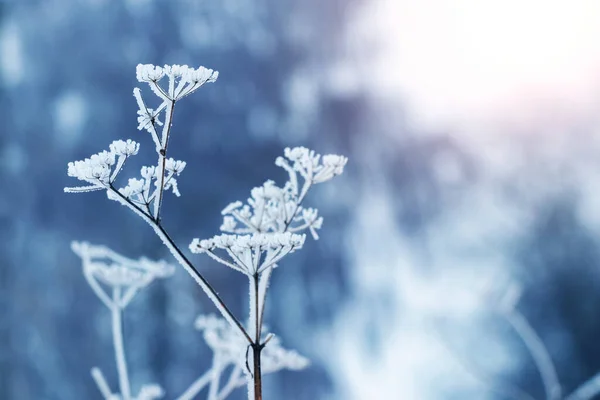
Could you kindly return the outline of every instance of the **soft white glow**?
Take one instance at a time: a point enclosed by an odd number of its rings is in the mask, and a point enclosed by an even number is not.
[[[481,0],[423,0],[419,1],[377,0],[368,4],[357,16],[357,23],[349,28],[350,41],[370,48],[368,67],[377,93],[406,97],[410,108],[429,122],[462,121],[481,117],[480,113],[503,111],[514,111],[535,102],[561,101],[566,103],[585,98],[588,102],[598,86],[594,84],[600,76],[600,2],[593,0],[505,0],[501,1]]]

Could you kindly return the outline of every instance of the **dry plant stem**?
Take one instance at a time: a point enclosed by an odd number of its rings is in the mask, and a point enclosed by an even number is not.
[[[160,183],[158,197],[154,204],[154,214],[156,221],[160,222],[160,210],[162,203],[164,190],[165,178],[166,156],[168,142],[172,125],[172,120],[175,102],[174,100],[171,100],[167,105],[166,115],[167,117],[164,125],[161,144],[161,149],[158,151],[159,155],[158,164],[157,164],[160,171],[161,182]]]
[[[253,352],[253,366],[254,394],[255,400],[262,400],[262,387],[261,364],[261,352],[264,345],[260,343],[262,330],[259,308],[259,298],[260,296],[258,288],[259,284],[259,275],[257,271],[252,277],[252,283],[254,286],[254,313],[255,319],[254,323],[255,327],[255,341],[252,346]]]
[[[542,341],[524,317],[516,309],[505,313],[505,317],[522,340],[528,349],[537,367],[544,385],[547,400],[561,400],[561,389],[554,365]]]
[[[120,299],[120,288],[115,288],[113,291],[113,300],[114,304],[111,308],[113,338],[118,375],[120,392],[123,400],[131,400],[131,395],[130,386],[125,355],[124,351],[122,317],[122,311],[119,305]]]
[[[159,222],[124,196],[117,190],[112,185],[109,189],[116,197],[121,204],[125,205],[149,223],[155,232],[167,247],[175,258],[182,266],[194,279],[197,283],[207,294],[210,299],[227,321],[239,330],[239,331],[251,345],[253,342],[249,335],[238,320],[227,307],[216,291],[184,255],[167,233]]]
[[[256,343],[252,345],[253,353],[253,369],[254,391],[254,396],[255,400],[262,400],[262,387],[261,364],[261,352],[264,345]]]

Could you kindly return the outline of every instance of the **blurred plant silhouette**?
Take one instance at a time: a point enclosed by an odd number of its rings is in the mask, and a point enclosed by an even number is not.
[[[543,385],[546,400],[588,400],[596,398],[600,393],[600,372],[579,386],[570,395],[565,395],[557,373],[555,364],[546,346],[543,341],[522,312],[518,310],[517,306],[522,295],[523,288],[516,282],[509,282],[503,291],[490,288],[483,289],[481,295],[486,301],[483,306],[487,311],[497,315],[508,323],[511,328],[523,343],[534,365]],[[448,348],[449,353],[456,358],[467,372],[489,389],[505,397],[517,400],[535,400],[536,398],[520,388],[507,382],[500,382],[471,365],[469,361],[462,360],[458,353],[452,349]],[[495,287],[502,286],[497,284],[490,284]],[[443,338],[439,338],[443,343]]]

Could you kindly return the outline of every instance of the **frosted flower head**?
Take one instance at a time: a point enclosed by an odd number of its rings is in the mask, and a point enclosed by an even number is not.
[[[109,188],[116,178],[127,158],[136,154],[139,150],[139,144],[131,140],[118,140],[112,142],[109,147],[109,151],[103,151],[83,160],[68,163],[67,173],[69,177],[74,177],[82,181],[86,182],[91,186],[71,187],[64,188],[65,192],[75,193],[78,192],[84,192]],[[113,172],[113,166],[116,164],[115,170]]]
[[[137,195],[143,192],[144,188],[144,180],[132,178],[128,180],[128,184],[126,187],[119,189],[120,193],[127,198]]]
[[[83,160],[68,163],[68,169],[67,173],[69,177],[74,177],[80,180],[96,185],[108,186],[110,182],[111,168],[115,163],[115,154],[112,152],[103,151]]]
[[[165,161],[165,168],[168,172],[172,172],[173,174],[178,175],[182,172],[186,165],[186,161],[175,160],[172,158],[170,158]]]
[[[134,286],[138,286],[142,287],[147,285],[152,279],[152,275],[144,273],[143,271],[129,268],[119,264],[111,263],[89,263],[87,267],[97,280],[105,284],[113,287]]]
[[[280,157],[276,161],[276,165],[286,168],[290,172],[292,170],[300,173],[303,178],[313,184],[325,182],[337,175],[341,174],[347,162],[347,158],[343,156],[330,154],[322,156],[304,147],[297,147],[293,148],[286,148],[283,153],[287,159],[293,163],[290,167],[286,160]]]
[[[163,261],[152,261],[143,257],[136,260],[125,257],[104,246],[93,245],[86,242],[74,242],[71,245],[73,251],[81,257],[85,276],[92,288],[104,303],[108,306],[112,306],[112,301],[100,284],[113,288],[121,288],[135,290],[145,287],[157,278],[166,278],[174,273],[174,267]]]
[[[211,239],[203,240],[194,239],[193,246],[189,246],[191,251],[197,253],[210,250],[234,248],[239,249],[257,249],[261,250],[274,249],[278,249],[282,247],[290,247],[296,249],[301,248],[305,240],[305,235],[293,234],[289,232],[283,233],[270,233],[247,235],[234,235],[224,234],[215,236]]]
[[[327,181],[340,174],[343,173],[344,168],[348,160],[345,156],[333,155],[331,154],[323,156],[322,161],[322,165],[318,167],[316,172],[313,178],[313,183],[321,183]]]
[[[206,240],[194,239],[190,245],[190,250],[194,253],[207,253],[214,259],[231,268],[248,275],[259,274],[271,267],[275,267],[277,262],[285,256],[301,248],[305,240],[305,235],[286,233],[269,233],[246,235],[236,235],[222,234]],[[224,250],[229,257],[229,261],[219,257],[214,253],[218,250]]]
[[[262,354],[262,363],[265,373],[270,373],[285,369],[292,370],[301,370],[307,367],[311,363],[308,359],[294,350],[288,350],[283,348],[279,339],[275,337],[266,345]]]
[[[195,69],[188,67],[187,71],[184,74],[183,78],[187,81],[195,84],[200,83],[200,84],[207,83],[211,83],[216,81],[218,77],[218,71],[214,71],[210,69],[201,66]]]
[[[165,65],[163,69],[164,69],[165,74],[174,79],[176,78],[180,78],[188,75],[189,71],[189,67],[186,65]]]
[[[260,187],[256,187],[251,190],[251,194],[252,198],[248,201],[265,200],[274,198],[278,199],[283,196],[282,189],[276,186],[274,181],[268,180]]]
[[[138,64],[136,68],[136,77],[139,82],[156,82],[160,80],[165,74],[165,70],[159,66],[155,66],[151,64]]]
[[[318,211],[313,208],[302,208],[300,214],[295,220],[302,221],[304,224],[300,226],[308,228],[314,240],[318,240],[319,236],[318,235],[317,230],[321,229],[323,222],[323,218],[318,216]]]
[[[231,216],[224,216],[222,226],[221,224],[220,230],[226,232],[234,232],[236,228],[237,224],[235,219]]]
[[[314,157],[314,151],[311,152],[310,150],[304,147],[300,147],[290,148],[289,147],[284,149],[284,153],[285,157],[292,161],[307,164],[313,155]]]
[[[281,188],[276,185],[274,181],[268,180],[262,186],[256,187],[251,190],[251,195],[246,205],[238,201],[230,204],[223,209],[224,220],[221,230],[227,232],[240,234],[253,233],[279,233],[285,230],[286,219],[290,217],[297,208],[294,195],[286,188]],[[242,223],[240,227],[237,227],[238,223]]]
[[[139,150],[139,143],[136,142],[130,139],[125,141],[121,140],[113,141],[109,147],[111,152],[119,156],[124,156],[128,157],[132,155],[136,155]]]
[[[156,177],[156,167],[154,166],[145,166],[141,168],[141,176],[145,179],[151,179]]]

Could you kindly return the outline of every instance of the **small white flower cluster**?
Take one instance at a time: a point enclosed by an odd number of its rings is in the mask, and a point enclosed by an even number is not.
[[[288,350],[283,348],[278,337],[273,337],[265,347],[262,354],[262,367],[263,373],[270,373],[285,369],[292,370],[301,370],[306,368],[310,363],[308,359],[294,350]]]
[[[190,245],[190,250],[194,253],[202,253],[206,252],[210,256],[221,263],[245,274],[251,276],[255,274],[260,274],[268,268],[275,266],[277,262],[285,256],[303,247],[305,239],[305,235],[292,234],[290,231],[283,233],[269,233],[246,235],[218,235],[210,239],[204,240],[194,239]],[[224,260],[213,252],[217,249],[221,249],[227,252],[231,261]]]
[[[323,220],[315,208],[304,208],[301,204],[312,184],[324,182],[342,173],[347,161],[346,157],[334,155],[321,156],[303,147],[286,148],[284,154],[286,158],[278,157],[275,164],[285,169],[289,175],[289,179],[282,189],[269,179],[262,186],[252,189],[247,205],[237,201],[230,204],[222,210],[223,222],[220,228],[223,232],[233,233],[235,235],[220,235],[206,240],[194,239],[189,246],[193,253],[206,253],[215,260],[227,266],[250,276],[261,273],[270,267],[274,267],[281,258],[303,246],[306,235],[294,234],[308,229],[314,239],[318,239],[317,230],[322,227]],[[230,257],[230,261],[223,259],[214,253],[215,248],[225,250]],[[298,185],[298,173],[304,180],[301,190]]]
[[[269,180],[265,182],[263,186],[252,189],[251,196],[248,200],[248,204],[244,205],[239,201],[229,204],[222,212],[224,218],[221,230],[225,232],[236,233],[238,234],[260,232],[284,232],[288,215],[292,215],[296,208],[296,203],[292,197],[284,190],[276,186],[274,182]],[[242,227],[237,226],[238,222],[242,223]]]
[[[276,161],[276,165],[283,167],[289,172],[291,171],[298,172],[305,180],[315,184],[325,182],[342,173],[347,161],[347,157],[332,154],[322,156],[304,147],[287,148],[283,151],[286,158],[294,163],[290,166],[287,160],[280,156]]]
[[[82,258],[84,274],[90,285],[100,299],[110,308],[117,307],[124,308],[138,291],[148,285],[157,278],[165,278],[171,276],[174,272],[174,267],[162,260],[157,262],[142,257],[137,260],[126,258],[103,246],[93,245],[86,242],[78,242],[74,241],[71,245],[73,251]],[[100,283],[114,289],[124,292],[117,300],[107,293]]]
[[[115,157],[114,153],[103,151],[81,161],[70,162],[68,165],[68,176],[75,177],[81,180],[97,186],[108,185],[110,182],[111,167],[115,164]]]
[[[211,83],[216,81],[218,77],[218,72],[201,66],[195,69],[184,65],[166,65],[162,67],[149,64],[139,64],[136,69],[136,76],[138,81],[142,83],[148,83],[152,89],[159,97],[168,99],[174,101],[178,100],[188,95],[206,83]],[[169,88],[167,92],[157,84],[166,75],[169,80]]]
[[[128,185],[118,190],[125,198],[131,201],[136,205],[145,209],[151,214],[151,209],[150,205],[156,200],[161,183],[159,176],[159,170],[154,166],[143,166],[140,172],[142,179],[132,178],[128,180]],[[165,160],[165,177],[164,182],[162,182],[164,190],[170,190],[178,197],[181,195],[178,189],[177,181],[175,176],[179,176],[186,166],[186,162],[170,158]],[[108,191],[108,197],[114,200],[118,200],[117,195]]]
[[[81,161],[69,162],[67,172],[68,176],[73,177],[90,184],[90,186],[76,187],[72,187],[64,188],[65,192],[83,192],[106,189],[112,184],[127,158],[136,154],[139,150],[139,144],[131,140],[124,141],[118,140],[112,142],[109,147],[109,151],[103,151]]]
[[[123,156],[128,157],[132,155],[136,155],[139,150],[139,144],[129,139],[125,141],[121,140],[113,141],[109,147],[110,151],[118,156]]]
[[[162,67],[149,64],[139,64],[136,69],[136,75],[139,82],[148,84],[150,88],[161,101],[160,105],[156,108],[151,108],[147,106],[143,99],[139,88],[135,88],[133,92],[138,106],[138,130],[146,130],[150,133],[158,152],[166,149],[171,124],[172,112],[175,102],[192,93],[206,83],[215,82],[218,77],[218,72],[201,66],[195,69],[184,65],[175,65]],[[160,81],[165,75],[168,79],[168,87],[164,88],[160,85]],[[165,114],[165,123],[160,121],[159,116],[164,110]],[[164,126],[161,135],[157,130],[157,126]]]
[[[246,355],[248,344],[233,328],[227,321],[212,314],[199,316],[195,322],[195,328],[203,332],[205,342],[212,349],[214,353],[220,355],[220,360],[226,364],[236,364],[245,369]],[[271,336],[264,348],[261,355],[262,373],[272,373],[283,369],[296,370],[300,370],[306,368],[309,364],[309,360],[292,350],[287,350],[283,348],[279,339],[270,335],[266,335],[266,337]],[[245,384],[242,380],[241,385]]]
[[[221,231],[239,234],[259,232],[298,232],[308,229],[314,239],[318,239],[317,230],[321,228],[323,220],[318,215],[318,210],[311,208],[303,208],[301,204],[309,189],[314,184],[324,182],[342,173],[347,161],[346,157],[335,155],[326,155],[322,157],[314,152],[302,147],[292,148],[286,148],[284,154],[286,158],[278,157],[275,163],[286,170],[290,176],[288,182],[281,188],[275,185],[274,181],[267,181],[263,186],[254,188],[246,206],[239,201],[229,204],[222,212],[224,217]],[[298,173],[304,180],[301,190],[298,186]]]

